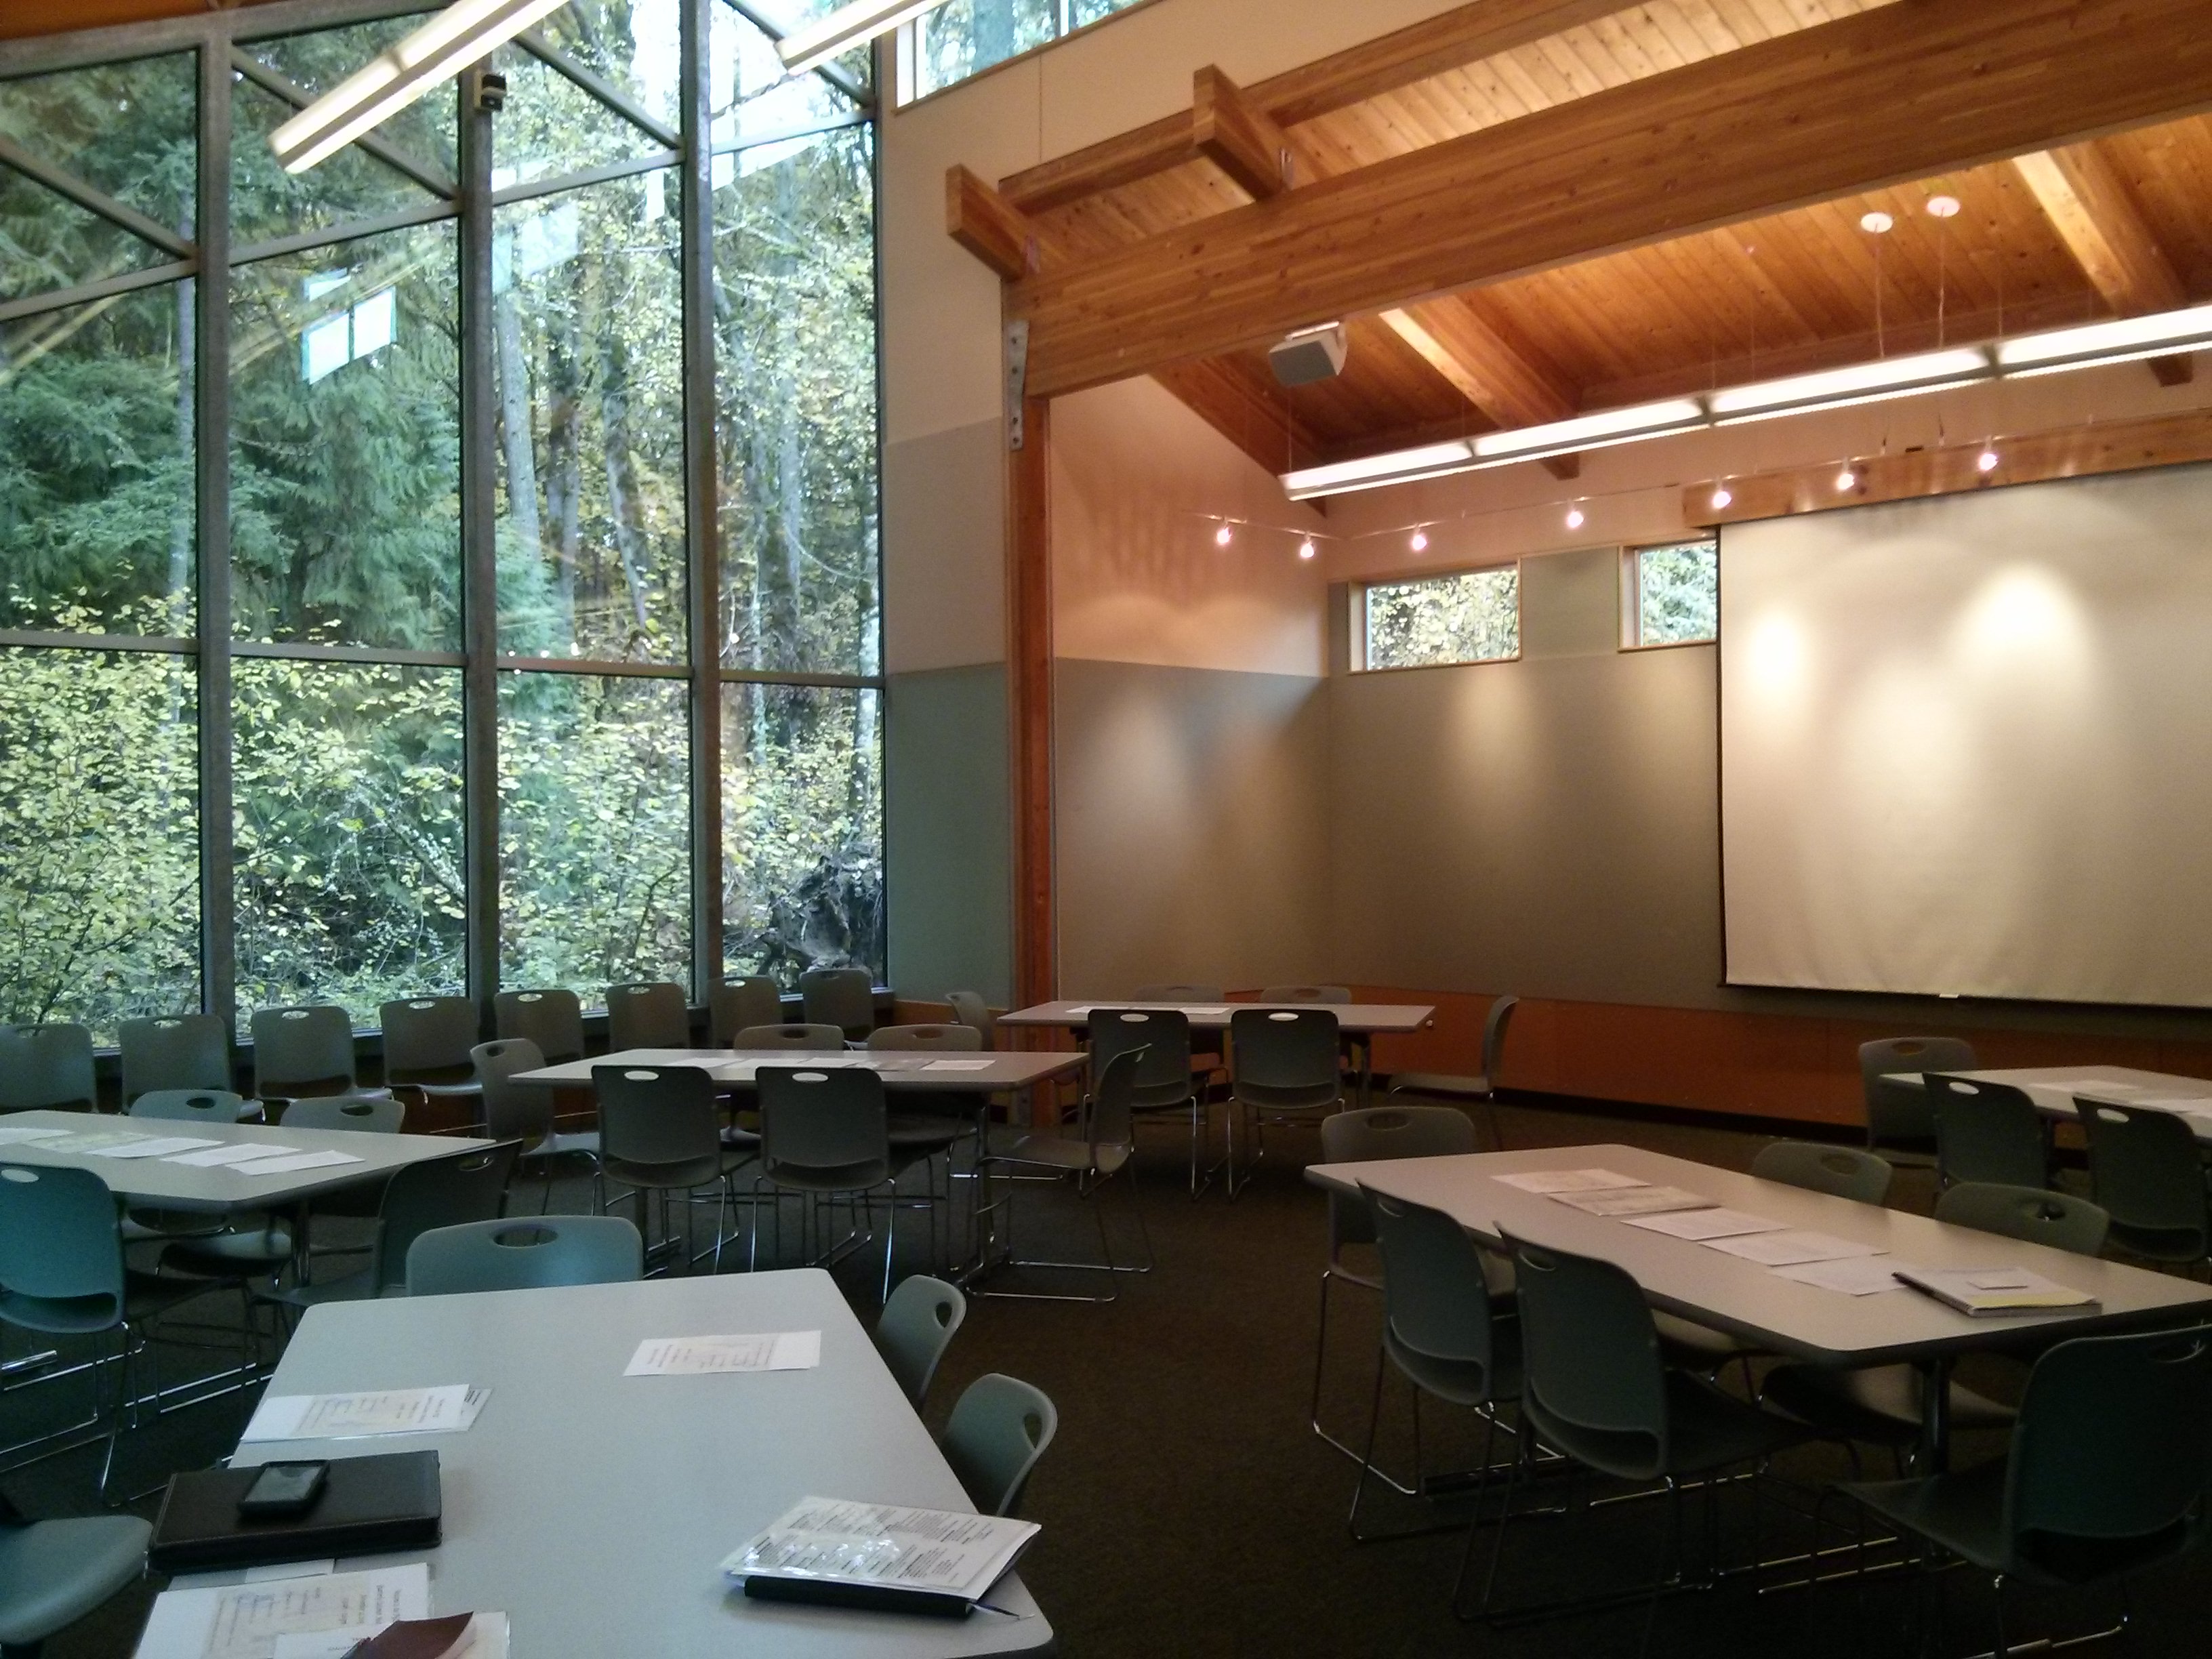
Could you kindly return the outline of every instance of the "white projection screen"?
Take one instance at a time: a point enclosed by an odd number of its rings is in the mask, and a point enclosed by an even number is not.
[[[1726,528],[1722,545],[1720,657],[1723,864],[1727,974],[1730,984],[2120,1004],[2212,1006],[2212,467],[2191,466],[1994,489],[1969,495],[1821,513]]]

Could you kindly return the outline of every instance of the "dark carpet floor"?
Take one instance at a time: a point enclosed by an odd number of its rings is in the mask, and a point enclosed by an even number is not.
[[[1513,1628],[1462,1624],[1448,1605],[1466,1529],[1359,1545],[1345,1527],[1356,1467],[1308,1430],[1324,1204],[1298,1173],[1312,1136],[1279,1133],[1254,1182],[1232,1206],[1217,1187],[1195,1204],[1184,1196],[1177,1138],[1165,1128],[1150,1135],[1140,1166],[1157,1272],[1121,1279],[1121,1299],[1109,1307],[977,1297],[936,1382],[927,1417],[937,1425],[968,1380],[995,1370],[1038,1383],[1059,1406],[1060,1433],[1033,1479],[1024,1511],[1044,1528],[1023,1571],[1070,1656],[1604,1656],[1637,1654],[1646,1626],[1645,1603]],[[1717,1658],[1985,1652],[1996,1606],[1978,1575],[1957,1572],[1770,1591],[1741,1576],[1658,1607],[1649,1651]],[[1660,1565],[1665,1499],[1589,1504],[1615,1494],[1561,1486],[1540,1499],[1566,1512],[1516,1520],[1508,1534],[1499,1596],[1517,1603],[1638,1586]],[[1498,1127],[1513,1146],[1626,1141],[1737,1169],[1770,1137],[1735,1128],[1547,1103],[1503,1108]],[[1813,1497],[1846,1468],[1833,1450],[1791,1452],[1763,1498],[1740,1486],[1720,1494],[1723,1559],[1803,1549]],[[2145,1578],[2135,1590],[2137,1654],[2194,1656],[2212,1650],[2212,1567],[2202,1559]],[[122,1477],[137,1487],[219,1458],[235,1443],[242,1407],[235,1398],[182,1410],[125,1438]],[[1332,1318],[1322,1417],[1348,1439],[1364,1431],[1376,1356],[1377,1299],[1357,1289],[1339,1289]],[[89,1512],[98,1454],[86,1449],[0,1478],[0,1487],[31,1514]],[[113,1659],[130,1654],[157,1582],[149,1582],[51,1644],[50,1659]],[[1062,1189],[1028,1188],[1020,1197],[1022,1242],[1048,1254],[1096,1249],[1090,1212]],[[2113,1601],[2012,1592],[2006,1605],[2014,1639],[2075,1634],[2110,1622]],[[1425,1462],[1431,1470],[1470,1468],[1484,1449],[1476,1420],[1432,1404],[1423,1414]],[[82,1392],[61,1384],[0,1397],[9,1442],[82,1405]],[[1371,1525],[1412,1528],[1463,1518],[1466,1510],[1371,1491]],[[1386,1387],[1381,1461],[1401,1471],[1413,1457],[1408,1394],[1395,1376]],[[858,1261],[840,1270],[864,1322],[875,1312],[873,1275]],[[1001,1288],[1068,1288],[1069,1276],[1029,1273],[996,1277]],[[582,1181],[560,1183],[554,1208],[583,1210],[589,1194]],[[1842,1545],[1848,1511],[1828,1501],[1823,1542]],[[1926,1178],[1905,1176],[1895,1202],[1925,1208]],[[1119,1239],[1132,1224],[1123,1192],[1105,1194]],[[2002,1449],[1962,1436],[1962,1463]],[[2017,1381],[1996,1370],[1969,1379],[1998,1391]],[[1692,1561],[1703,1548],[1704,1512],[1692,1503]],[[1478,1567],[1486,1563],[1495,1528],[1479,1534]]]

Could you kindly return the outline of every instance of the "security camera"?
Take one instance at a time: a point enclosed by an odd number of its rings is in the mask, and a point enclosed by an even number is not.
[[[507,94],[507,84],[505,76],[488,71],[479,76],[477,84],[477,106],[482,112],[496,114],[504,108]]]

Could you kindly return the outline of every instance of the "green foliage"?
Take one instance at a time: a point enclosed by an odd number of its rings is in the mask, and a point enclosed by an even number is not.
[[[1513,657],[1519,650],[1518,568],[1514,565],[1419,580],[1376,585],[1366,590],[1367,666],[1378,669],[1492,660]]]
[[[1718,553],[1716,543],[1699,542],[1639,550],[1637,556],[1638,644],[1655,645],[1714,639],[1717,635]]]

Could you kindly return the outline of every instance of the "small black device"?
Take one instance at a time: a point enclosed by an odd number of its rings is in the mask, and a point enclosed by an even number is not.
[[[326,1462],[295,1462],[264,1464],[246,1492],[237,1500],[237,1511],[241,1517],[264,1519],[295,1517],[307,1513],[320,1496],[329,1471]]]

